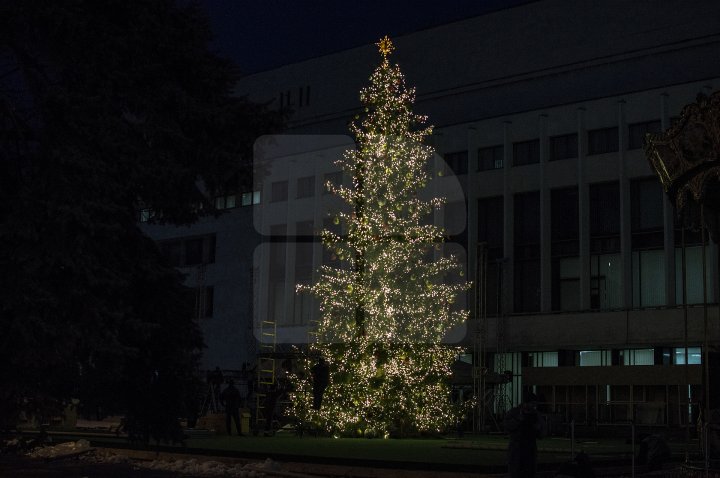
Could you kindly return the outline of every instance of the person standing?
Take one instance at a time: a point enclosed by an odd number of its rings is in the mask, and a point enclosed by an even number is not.
[[[225,409],[227,434],[231,436],[231,420],[234,420],[238,436],[242,436],[240,421],[239,410],[242,399],[239,390],[234,386],[234,382],[231,378],[228,382],[228,386],[223,391],[221,395],[221,401]]]
[[[524,397],[523,403],[507,412],[504,421],[505,430],[510,436],[508,451],[508,470],[512,478],[535,478],[537,454],[536,439],[542,436],[542,421],[537,409],[537,398],[534,394],[530,393]]]

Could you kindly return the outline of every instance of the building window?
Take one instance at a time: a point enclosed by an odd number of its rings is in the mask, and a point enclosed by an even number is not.
[[[486,290],[487,310],[487,315],[497,315],[501,310],[502,301],[501,292],[502,274],[503,240],[504,236],[503,225],[504,212],[503,207],[504,202],[502,196],[498,197],[478,199],[478,243],[485,243],[487,250]]]
[[[703,304],[702,246],[690,246],[686,245],[685,249],[686,293],[686,299],[688,304]],[[676,271],[676,304],[683,304],[682,260],[682,247],[676,247],[675,251]],[[714,282],[712,274],[712,261],[708,250],[706,250],[706,268],[705,266],[706,277],[705,281],[707,301],[710,303],[714,302],[713,292],[714,288]]]
[[[622,307],[621,280],[621,254],[592,254],[591,259],[590,308],[603,310],[617,309]]]
[[[551,161],[578,158],[578,138],[577,133],[570,134],[551,137],[549,142],[550,150],[549,160]]]
[[[539,205],[540,200],[539,191],[514,195],[514,283],[513,287],[514,295],[514,311],[519,313],[528,312],[536,312],[540,310],[540,213]]]
[[[612,356],[611,351],[607,350],[592,350],[588,351],[579,351],[579,364],[582,368],[582,366],[608,366],[612,365]]]
[[[688,352],[689,360],[687,363],[690,365],[698,365],[702,363],[702,358],[701,347],[688,347]],[[674,349],[674,364],[679,365],[686,365],[685,356],[685,347],[679,347]]]
[[[306,176],[298,179],[297,184],[297,198],[305,198],[314,196],[315,182],[315,176]]]
[[[340,171],[329,173],[324,174],[323,190],[323,194],[331,194],[331,188],[336,188],[342,185],[343,173]]]
[[[236,195],[232,195],[220,196],[215,198],[215,208],[219,210],[224,209],[230,209],[236,207]]]
[[[468,168],[468,151],[458,151],[460,152],[447,153],[444,157],[447,167],[447,173],[452,172],[456,175],[460,175],[467,174]]]
[[[590,305],[591,309],[609,310],[622,307],[621,281],[620,226],[619,182],[591,184],[589,188],[590,204],[590,254],[591,264]]]
[[[248,192],[242,193],[241,198],[241,205],[246,206],[255,205],[260,203],[260,191],[255,191],[253,192]]]
[[[159,245],[161,252],[165,257],[170,265],[174,267],[186,267],[215,262],[215,234],[192,238],[164,241],[160,242]]]
[[[655,350],[651,348],[649,349],[624,349],[619,351],[619,358],[623,365],[633,366],[648,365],[655,365]]]
[[[145,208],[140,210],[139,217],[140,222],[144,223],[149,221],[154,218],[155,215],[153,210],[149,208]]]
[[[648,179],[636,180],[631,182],[631,223],[632,243],[633,307],[648,307],[665,305],[665,265],[663,245],[663,205],[662,190],[659,182],[653,178]]]
[[[652,120],[652,121],[630,124],[629,127],[629,132],[628,149],[639,149],[643,147],[647,133],[661,133],[661,120]]]
[[[504,149],[503,145],[498,145],[496,146],[486,147],[478,149],[478,171],[501,169],[503,168],[503,163]]]
[[[552,352],[530,352],[528,355],[528,360],[529,366],[534,367],[558,367],[558,351]]]
[[[518,166],[539,163],[540,159],[540,143],[538,139],[513,143],[513,165]]]
[[[196,300],[195,302],[196,318],[201,319],[213,317],[214,307],[214,287],[209,286],[207,287],[200,287],[196,289]]]
[[[609,128],[597,129],[588,131],[588,154],[591,155],[617,152],[619,148],[619,144],[618,127],[611,127]]]
[[[288,197],[288,181],[286,180],[284,181],[273,182],[271,186],[271,202],[287,201]]]
[[[552,265],[552,309],[564,311],[578,310],[580,306],[580,279],[578,255],[579,251],[579,228],[578,191],[577,187],[557,189],[551,190],[551,243]]]
[[[632,251],[632,257],[633,289],[633,307],[652,307],[665,305],[665,269],[664,250]]]

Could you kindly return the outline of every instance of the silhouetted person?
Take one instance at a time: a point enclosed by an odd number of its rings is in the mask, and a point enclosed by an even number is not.
[[[329,384],[329,368],[323,357],[320,357],[315,365],[311,369],[313,381],[313,408],[318,411],[321,407],[323,395]]]
[[[249,394],[249,389],[250,375],[247,369],[247,364],[243,363],[238,379],[238,388],[240,395],[240,405],[243,409],[247,407],[247,401]]]
[[[541,436],[542,424],[537,408],[537,397],[530,392],[525,398],[522,404],[508,411],[504,420],[505,431],[509,433],[510,439],[508,450],[508,470],[512,478],[531,478],[535,476],[537,452],[536,439]]]
[[[235,421],[237,433],[240,437],[242,435],[240,422],[239,409],[241,401],[240,391],[235,387],[233,379],[228,381],[228,385],[221,394],[221,401],[225,408],[227,434],[231,436],[231,419]]]

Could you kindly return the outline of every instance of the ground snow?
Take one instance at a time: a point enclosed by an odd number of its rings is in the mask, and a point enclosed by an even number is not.
[[[58,458],[67,455],[71,455],[91,450],[90,449],[90,443],[86,440],[82,439],[75,442],[69,442],[63,443],[53,446],[39,447],[32,450],[27,455],[32,458],[43,458],[47,459],[52,458]]]

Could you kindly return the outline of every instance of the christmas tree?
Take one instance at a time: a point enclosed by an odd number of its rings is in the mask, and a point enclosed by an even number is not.
[[[467,312],[453,305],[458,295],[467,289],[468,284],[462,280],[462,268],[454,256],[443,257],[444,229],[432,224],[432,213],[443,205],[441,197],[423,201],[418,194],[430,180],[427,166],[433,153],[432,148],[423,144],[423,139],[431,133],[431,127],[423,126],[427,118],[413,113],[415,90],[407,87],[398,65],[391,65],[388,58],[394,46],[386,36],[378,44],[383,59],[370,78],[370,85],[359,92],[365,113],[356,117],[350,128],[356,139],[357,149],[346,152],[341,165],[352,178],[352,187],[327,185],[349,205],[349,212],[336,214],[333,221],[343,233],[322,232],[323,243],[336,260],[336,265],[323,265],[318,282],[309,288],[298,286],[299,293],[310,292],[319,300],[321,316],[317,328],[317,340],[309,345],[307,354],[292,377],[294,389],[291,394],[295,415],[302,423],[344,434],[383,435],[441,430],[455,421],[455,409],[451,403],[449,380],[458,349],[441,343],[447,332],[467,319]],[[325,387],[315,362],[319,356],[327,362],[329,379],[320,404],[317,396]]]

